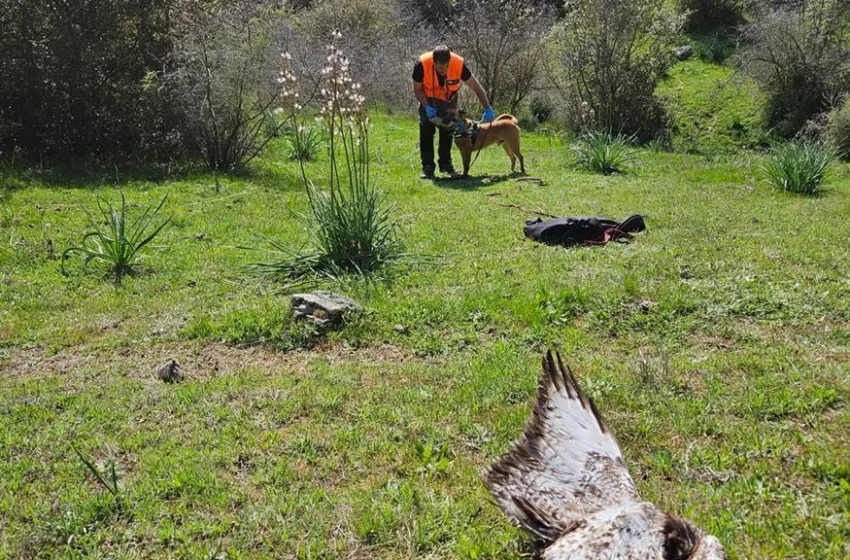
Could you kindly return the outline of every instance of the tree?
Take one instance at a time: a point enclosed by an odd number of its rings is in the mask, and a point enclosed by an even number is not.
[[[245,0],[238,2],[207,2],[203,0],[186,0],[181,5],[174,30],[176,69],[163,80],[186,119],[185,135],[187,142],[202,156],[209,169],[227,171],[242,166],[258,155],[285,122],[274,122],[274,112],[280,98],[281,84],[277,81],[281,53],[286,50],[285,24],[278,9]]]
[[[747,46],[742,56],[742,66],[768,93],[767,121],[780,136],[791,137],[803,128],[806,122],[832,106],[842,93],[850,91],[850,0],[811,0],[791,3],[761,0],[754,6],[758,20],[745,28],[744,35]]]
[[[514,114],[521,102],[525,100],[537,82],[542,70],[542,56],[545,48],[544,39],[554,21],[553,11],[542,4],[520,0],[463,0],[457,4],[455,14],[450,22],[448,38],[450,47],[469,59],[476,76],[482,84],[492,105],[506,108]]]
[[[19,149],[33,157],[65,159],[83,156],[106,157],[137,157],[159,151],[173,137],[173,120],[158,93],[145,78],[170,66],[170,16],[173,0],[54,0],[34,2],[25,0],[0,0],[0,146],[0,150]]]
[[[552,36],[554,64],[549,65],[549,74],[553,85],[569,108],[589,107],[598,130],[616,133],[633,134],[642,140],[651,140],[664,130],[664,110],[654,95],[655,88],[673,62],[671,47],[681,28],[683,17],[667,12],[665,0],[575,0],[567,3],[567,14]],[[575,127],[584,115],[570,115]]]

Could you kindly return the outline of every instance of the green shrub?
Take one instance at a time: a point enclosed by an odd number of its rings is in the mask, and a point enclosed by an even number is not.
[[[711,35],[707,35],[701,38],[701,41],[696,44],[695,49],[699,58],[705,62],[717,64],[721,64],[736,52],[737,44],[737,37],[732,34],[716,33]]]
[[[679,11],[686,14],[685,29],[689,31],[710,31],[732,27],[743,22],[743,2],[739,0],[678,0]]]
[[[81,244],[69,248],[64,251],[61,258],[62,273],[66,275],[65,262],[68,257],[75,253],[84,257],[84,268],[93,260],[103,260],[109,264],[116,281],[120,282],[123,276],[131,272],[140,257],[140,251],[154,239],[170,221],[170,217],[148,232],[167,200],[167,196],[155,207],[151,205],[138,217],[132,221],[128,216],[125,198],[122,191],[120,209],[116,209],[107,201],[98,198],[97,204],[100,212],[100,220],[88,215],[89,224],[91,228],[83,237]]]
[[[286,119],[272,117],[287,85],[276,72],[279,64],[279,46],[285,39],[282,11],[270,4],[239,0],[221,3],[190,0],[183,6],[172,31],[174,46],[172,57],[178,68],[164,77],[163,86],[170,92],[173,103],[185,117],[184,134],[186,144],[204,160],[210,170],[229,171],[243,167],[260,154],[286,124]]]
[[[826,129],[826,138],[838,152],[838,156],[846,160],[850,160],[850,95],[844,99],[843,104],[833,109],[828,115],[828,119]]]
[[[793,138],[810,120],[826,110],[832,92],[847,91],[850,87],[850,72],[846,72],[846,61],[850,59],[850,20],[847,16],[846,2],[833,1],[793,3],[775,3],[768,0],[756,2],[756,21],[745,28],[743,35],[745,47],[742,54],[743,67],[760,85],[767,96],[766,120],[774,132],[784,138]]]
[[[554,109],[551,100],[541,95],[534,95],[530,98],[529,105],[530,112],[539,123],[545,123],[551,119]]]
[[[797,194],[814,195],[819,193],[822,185],[826,178],[828,170],[835,158],[834,151],[826,144],[812,143],[790,142],[775,148],[768,161],[762,168],[768,183],[780,190]]]
[[[550,35],[549,44],[552,61],[547,65],[550,81],[563,102],[566,124],[575,132],[594,130],[618,131],[633,135],[643,143],[664,135],[668,116],[655,94],[658,84],[663,80],[675,61],[672,50],[680,34],[682,18],[669,12],[666,0],[577,0],[569,3],[567,14],[554,28]]]
[[[176,0],[104,0],[52,2],[21,0],[0,0],[0,149],[3,153],[18,148],[27,159],[70,160],[78,164],[80,158],[112,158],[173,157],[183,146],[178,132],[180,119],[168,108],[167,93],[151,86],[150,75],[171,69],[170,13],[176,9]]]
[[[607,132],[590,132],[580,136],[571,149],[576,157],[578,166],[587,170],[607,175],[615,173],[621,173],[625,171],[625,166],[631,157],[629,145],[631,139],[621,134],[615,136]]]

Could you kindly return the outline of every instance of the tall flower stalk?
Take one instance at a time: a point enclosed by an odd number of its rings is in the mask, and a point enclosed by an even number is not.
[[[318,120],[323,121],[329,136],[329,171],[328,192],[331,197],[340,197],[348,194],[353,196],[368,190],[370,186],[369,149],[368,137],[369,127],[368,113],[364,104],[365,100],[360,91],[362,86],[352,80],[349,61],[336,44],[343,36],[336,29],[333,33],[333,41],[327,46],[328,54],[325,66],[322,70],[323,86],[320,92],[320,107]],[[302,166],[302,176],[312,205],[317,192],[313,184],[307,177]],[[341,170],[343,160],[346,167]]]
[[[326,188],[319,188],[309,178],[303,161],[299,161],[302,179],[309,199],[310,210],[308,218],[315,249],[309,253],[286,251],[279,243],[272,244],[287,255],[282,261],[254,265],[256,270],[265,274],[282,275],[290,280],[303,281],[309,276],[336,276],[337,272],[352,271],[363,274],[371,273],[384,264],[398,258],[403,250],[392,215],[393,209],[384,195],[374,187],[371,175],[369,144],[369,118],[360,84],[352,80],[350,62],[338,45],[342,35],[335,30],[331,42],[327,47],[326,65],[322,70],[317,120],[324,125],[328,139],[328,175]],[[285,102],[280,111],[289,111],[296,122],[295,135],[304,134],[304,128],[297,124],[303,113],[298,103],[295,79],[289,66],[291,58],[285,53],[279,81],[283,90],[280,97]]]

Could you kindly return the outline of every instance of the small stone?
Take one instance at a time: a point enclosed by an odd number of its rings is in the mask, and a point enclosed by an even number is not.
[[[409,333],[409,329],[405,326],[400,324],[398,324],[394,326],[394,331],[399,334],[405,335]]]
[[[674,55],[677,59],[681,61],[685,60],[689,58],[693,55],[693,47],[690,45],[685,45],[680,47],[676,47],[673,51]]]
[[[175,383],[183,381],[184,378],[179,365],[175,360],[171,360],[171,361],[161,366],[158,370],[158,377],[163,381],[167,383]]]
[[[362,311],[362,306],[353,300],[344,296],[327,292],[313,292],[311,293],[295,294],[291,296],[291,304],[293,315],[297,318],[303,319],[321,326],[342,321],[351,314]]]
[[[637,302],[637,308],[642,312],[648,312],[654,309],[657,304],[653,301],[649,299],[643,299]]]

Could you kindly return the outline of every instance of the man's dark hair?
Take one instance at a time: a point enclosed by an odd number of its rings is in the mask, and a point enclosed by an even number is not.
[[[435,63],[441,64],[445,64],[449,63],[450,59],[450,51],[448,47],[444,45],[439,45],[433,49],[433,59]]]

